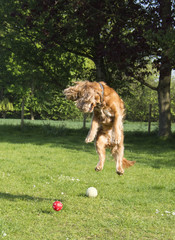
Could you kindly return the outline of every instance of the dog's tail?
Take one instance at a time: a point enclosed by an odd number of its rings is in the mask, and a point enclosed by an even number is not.
[[[122,162],[123,164],[123,168],[128,168],[134,165],[135,163],[135,161],[129,161],[125,158],[123,158],[123,162]]]

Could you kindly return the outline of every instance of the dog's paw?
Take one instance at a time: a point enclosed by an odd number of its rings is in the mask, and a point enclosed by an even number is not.
[[[118,145],[121,141],[121,139],[116,138],[118,139],[114,138],[113,137],[112,142],[113,144]]]
[[[112,143],[115,144],[120,144],[121,140],[121,135],[116,135],[118,136],[112,136]]]
[[[96,172],[101,171],[103,170],[103,163],[100,161],[99,161],[95,169],[95,171],[98,171]]]
[[[89,143],[93,141],[94,139],[95,138],[88,137],[85,139],[85,143]]]
[[[97,166],[95,169],[96,172],[98,172],[102,170],[104,168],[100,167]]]
[[[120,176],[121,176],[125,173],[124,172],[123,168],[120,168],[116,170],[116,173]]]

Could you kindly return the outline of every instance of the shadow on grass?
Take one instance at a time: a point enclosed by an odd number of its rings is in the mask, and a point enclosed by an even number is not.
[[[54,126],[44,125],[46,126],[38,126],[30,124],[26,125],[21,130],[20,126],[15,126],[3,125],[5,126],[0,125],[0,134],[1,142],[7,142],[15,144],[28,144],[41,145],[50,144],[51,147],[57,147],[57,146],[68,149],[82,151],[87,152],[91,152],[93,148],[93,154],[94,152],[94,145],[93,143],[89,144],[85,144],[85,138],[88,132],[88,129],[70,129],[63,126],[58,127]]]
[[[162,167],[168,167],[170,168],[175,167],[175,135],[173,135],[168,139],[162,139],[157,136],[157,132],[154,132],[149,135],[149,134],[141,132],[134,132],[136,133],[127,132],[125,135],[125,147],[130,149],[134,153],[136,162],[140,164],[145,164],[158,169]]]
[[[33,201],[37,202],[48,201],[59,201],[63,202],[63,200],[62,199],[58,200],[60,199],[43,198],[30,196],[25,194],[23,196],[22,194],[20,195],[21,194],[18,195],[7,193],[0,192],[0,199],[5,199],[11,201],[15,201],[16,199],[24,201]]]
[[[87,198],[87,195],[84,193],[80,193],[78,196],[80,197]]]
[[[68,149],[81,151],[90,153],[95,154],[94,143],[87,144],[86,145],[84,141],[89,129],[75,129],[67,128],[63,126],[38,125],[26,124],[21,131],[20,126],[6,125],[0,125],[0,134],[1,142],[7,142],[15,144],[28,144],[43,145],[48,144],[52,147],[59,147]],[[141,164],[145,164],[154,168],[168,167],[170,168],[175,167],[175,134],[170,139],[164,140],[158,138],[156,132],[151,133],[149,136],[148,133],[142,132],[131,132],[127,131],[129,132],[125,132],[125,148],[130,152],[132,152],[131,157],[135,158],[127,160],[136,160],[137,163]]]

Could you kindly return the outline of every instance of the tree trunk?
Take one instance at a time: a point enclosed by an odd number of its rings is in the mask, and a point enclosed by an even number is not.
[[[24,124],[24,105],[25,101],[23,97],[22,101],[21,110],[21,128],[23,128]]]
[[[34,92],[35,87],[34,84],[34,79],[32,79],[31,84],[31,95],[30,95],[32,102],[33,102]],[[30,110],[31,116],[31,120],[34,120],[34,113],[33,108],[33,104],[32,105]]]
[[[4,112],[6,111],[2,112],[2,115],[3,119],[6,119],[6,112]]]
[[[170,49],[168,47],[167,43],[162,45],[162,53],[161,60],[160,73],[158,91],[159,111],[159,136],[169,137],[171,133],[171,109],[170,105],[171,105],[170,93],[171,73],[172,68],[171,63],[169,57],[169,53]],[[171,0],[159,0],[160,8],[160,16],[162,20],[162,32],[164,36],[172,30],[172,23],[173,19],[172,18],[172,14],[171,10],[172,4]]]
[[[83,115],[83,129],[87,128],[86,127],[86,123],[87,115],[85,112]]]
[[[31,120],[32,120],[36,119],[34,117],[34,112],[31,108],[30,112],[31,116]]]
[[[148,123],[148,131],[149,135],[151,131],[151,119],[152,121],[151,117],[152,109],[152,104],[149,104],[149,110]]]
[[[106,75],[104,67],[104,62],[102,56],[101,58],[97,58],[94,62],[96,66],[97,81],[99,82],[101,81],[105,81],[106,77]]]
[[[171,65],[167,57],[162,57],[162,61],[161,65],[158,90],[159,111],[159,136],[169,137],[171,134],[171,105],[170,92],[171,72]]]

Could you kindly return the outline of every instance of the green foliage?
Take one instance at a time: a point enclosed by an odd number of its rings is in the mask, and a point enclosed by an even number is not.
[[[4,99],[0,102],[0,111],[13,111],[13,104],[9,101],[10,100],[6,98]]]
[[[158,95],[157,91],[154,91],[147,87],[141,84],[138,84],[138,82],[133,82],[135,83],[130,84],[130,94],[126,95],[123,95],[123,99],[125,103],[126,111],[126,118],[131,121],[148,121],[149,111],[149,107],[151,103],[152,106],[151,121],[158,121],[159,116],[158,99]],[[149,74],[146,76],[143,75],[143,81],[148,83],[149,84],[150,84],[156,88],[158,84],[158,76],[157,72],[153,70],[151,64],[148,64],[147,67],[148,71],[152,73],[153,74]],[[141,72],[142,72],[146,69],[142,69]]]
[[[14,110],[13,105],[9,100],[8,98],[4,98],[0,103],[0,112],[2,113],[2,117],[5,118],[8,111],[9,112],[10,112]]]
[[[35,4],[29,1],[24,4],[19,1],[7,1],[2,1],[2,7],[0,12],[0,16],[2,20],[0,24],[0,42],[1,60],[3,64],[0,67],[3,71],[0,71],[0,88],[3,89],[2,98],[8,97],[8,93],[10,93],[10,98],[15,106],[15,109],[19,111],[21,106],[22,99],[25,99],[25,111],[33,112],[53,119],[64,118],[70,110],[69,118],[72,113],[72,107],[66,107],[65,101],[61,102],[60,98],[56,99],[56,96],[50,96],[50,104],[45,98],[45,94],[52,94],[54,90],[59,95],[66,86],[73,80],[81,77],[88,78],[91,73],[90,63],[87,64],[85,59],[76,55],[66,50],[59,44],[53,45],[45,42],[42,27],[44,16],[37,20],[35,23],[38,24],[38,28],[29,25],[30,20]],[[52,22],[47,21],[47,26],[52,26]],[[65,106],[65,116],[63,116],[63,106]],[[52,101],[59,106],[54,105]],[[57,113],[60,109],[60,114]],[[53,109],[49,110],[51,106]]]
[[[39,112],[39,113],[43,120],[44,119],[62,120],[69,119],[78,119],[82,118],[82,113],[76,108],[74,103],[71,101],[67,101],[63,95],[62,93],[56,92],[53,91],[53,92],[46,93],[46,97],[45,102],[41,104],[41,109]]]
[[[129,96],[125,98],[124,96],[124,100],[126,109],[126,119],[130,120],[131,121],[148,121],[149,110],[149,106],[151,103],[152,107],[152,111],[151,120],[154,121],[158,121],[159,114],[158,103],[158,99],[157,92],[155,91],[153,91],[146,87],[142,86],[133,85],[132,88],[132,95]]]
[[[168,56],[171,67],[174,67],[174,36],[175,32],[173,27],[174,23],[174,2],[168,1],[122,1],[112,0],[108,1],[76,0],[64,2],[63,0],[57,1],[48,0],[46,1],[25,1],[1,0],[0,6],[0,53],[1,57],[0,62],[0,89],[2,89],[0,99],[9,98],[14,105],[19,111],[22,99],[25,99],[25,110],[29,113],[33,113],[39,117],[53,119],[59,119],[74,118],[80,115],[77,111],[70,103],[66,103],[63,99],[60,94],[65,87],[71,82],[78,79],[82,80],[87,79],[91,81],[103,79],[121,95],[123,95],[127,106],[129,119],[145,120],[146,122],[148,105],[150,102],[154,105],[153,120],[157,119],[158,110],[155,102],[157,98],[155,93],[151,93],[139,86],[133,86],[129,85],[137,80],[145,85],[144,77],[152,73],[152,69],[147,68],[147,64],[152,60],[152,68],[160,70],[161,60],[161,56],[165,54]],[[149,83],[149,88],[155,83],[153,78]],[[174,106],[174,97],[172,94],[172,106]],[[132,103],[135,98],[138,105]],[[49,92],[50,99],[46,96]],[[174,107],[172,113],[174,117]]]

